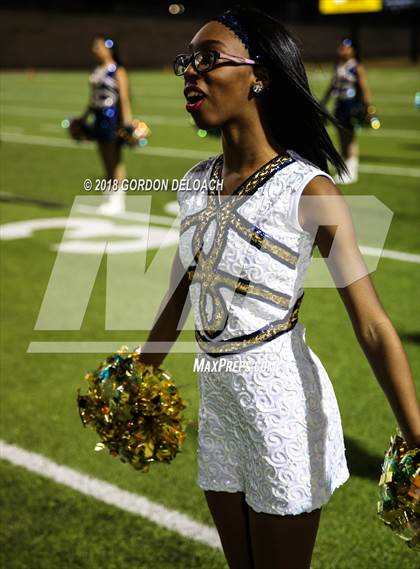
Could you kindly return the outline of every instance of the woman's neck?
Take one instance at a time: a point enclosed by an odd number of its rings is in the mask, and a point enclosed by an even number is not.
[[[105,58],[101,60],[100,65],[101,67],[105,67],[111,64],[115,64],[115,60],[111,57],[105,59]]]
[[[238,172],[236,173],[251,171],[256,169],[279,154],[283,153],[285,149],[280,146],[264,126],[261,120],[249,122],[237,123],[226,126],[222,129],[222,142],[224,162],[224,170]]]

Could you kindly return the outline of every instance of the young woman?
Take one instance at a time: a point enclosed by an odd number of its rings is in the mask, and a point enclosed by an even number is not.
[[[355,183],[358,179],[359,149],[356,137],[355,122],[362,111],[369,115],[369,109],[372,109],[371,96],[364,67],[358,60],[357,51],[353,41],[349,38],[343,38],[338,45],[337,54],[338,59],[335,66],[332,80],[322,100],[325,106],[331,94],[336,100],[334,114],[336,118],[343,127],[338,130],[342,157],[344,158],[348,171],[341,179],[337,176],[337,181],[343,184]]]
[[[132,114],[129,92],[129,82],[127,73],[121,62],[118,49],[115,40],[107,36],[98,36],[94,39],[92,50],[98,62],[89,79],[91,87],[91,93],[89,102],[85,112],[80,118],[83,122],[92,112],[94,116],[94,123],[91,131],[98,144],[99,152],[105,168],[105,174],[108,180],[118,180],[117,188],[126,175],[125,168],[122,157],[122,142],[116,132],[122,125],[131,128]],[[103,213],[122,213],[125,208],[124,192],[120,189],[113,188],[99,209]]]
[[[169,288],[142,351],[143,363],[161,365],[193,305],[198,351],[200,404],[198,442],[198,485],[204,490],[230,569],[309,569],[322,509],[336,488],[349,478],[339,409],[332,384],[320,360],[305,342],[305,327],[296,319],[303,294],[302,282],[315,244],[324,256],[352,322],[358,340],[388,398],[406,440],[412,445],[420,445],[420,413],[409,365],[399,337],[378,298],[358,248],[349,210],[327,171],[327,159],[343,172],[343,165],[324,128],[325,112],[312,95],[295,41],[277,20],[254,9],[235,9],[209,21],[193,36],[188,53],[175,57],[174,73],[184,77],[187,108],[200,128],[221,127],[223,154],[195,164],[183,177],[185,190],[177,192],[181,215],[180,241],[173,263]]]

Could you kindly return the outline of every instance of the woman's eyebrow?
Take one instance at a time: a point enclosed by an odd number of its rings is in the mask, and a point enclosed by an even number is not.
[[[221,46],[226,47],[226,46],[223,41],[212,39],[208,39],[198,43],[197,49],[199,47],[207,47],[213,44],[217,44]],[[192,50],[191,49],[193,48],[193,44],[191,42],[188,46],[188,49]]]

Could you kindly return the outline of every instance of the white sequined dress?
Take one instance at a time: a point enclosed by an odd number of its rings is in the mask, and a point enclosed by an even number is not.
[[[197,484],[204,490],[244,492],[246,501],[255,511],[282,515],[308,512],[325,504],[335,489],[349,478],[340,413],[334,390],[328,375],[320,360],[305,342],[305,327],[297,319],[297,310],[303,295],[303,279],[313,251],[313,236],[300,227],[297,215],[298,202],[304,187],[316,174],[330,177],[291,149],[262,166],[229,196],[218,197],[216,184],[221,178],[223,155],[212,157],[197,164],[186,173],[177,194],[181,219],[179,247],[181,262],[188,271],[197,345],[196,369],[199,381],[198,475]]]

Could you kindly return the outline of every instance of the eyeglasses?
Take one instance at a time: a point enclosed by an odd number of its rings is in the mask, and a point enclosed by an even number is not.
[[[207,52],[198,51],[192,54],[180,54],[176,56],[173,64],[173,68],[175,75],[180,76],[184,75],[185,71],[191,62],[195,71],[201,74],[211,71],[215,66],[216,61],[219,59],[225,59],[240,64],[252,65],[257,63],[257,61],[243,57],[224,53],[217,51],[205,51]]]

